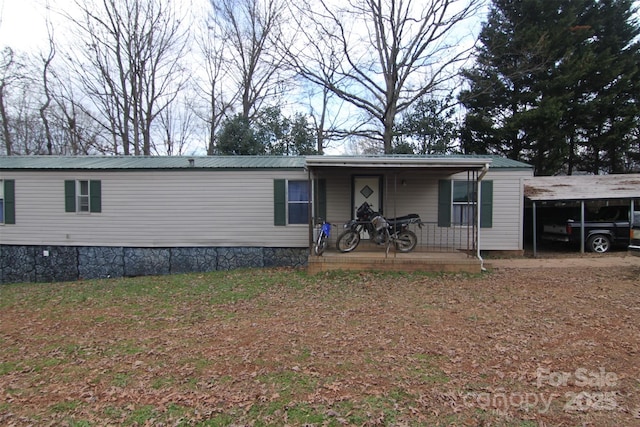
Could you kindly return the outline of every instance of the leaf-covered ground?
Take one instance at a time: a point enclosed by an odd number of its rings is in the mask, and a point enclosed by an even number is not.
[[[622,426],[640,425],[640,268],[631,267],[610,269],[502,269],[480,275],[443,275],[352,273],[309,275],[299,270],[261,270],[57,284],[20,284],[0,287],[0,425],[64,425],[75,426],[132,425],[281,426],[286,425],[511,426]]]

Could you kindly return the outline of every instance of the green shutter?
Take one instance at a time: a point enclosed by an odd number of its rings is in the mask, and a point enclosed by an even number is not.
[[[316,200],[315,211],[315,218],[321,218],[326,220],[327,205],[326,198],[326,179],[320,179],[315,182],[317,182],[315,196]]]
[[[89,184],[90,186],[90,212],[94,212],[98,213],[101,212],[101,181],[97,180],[91,180]]]
[[[65,180],[65,212],[76,212],[76,198],[75,196],[76,184],[75,180]]]
[[[480,228],[492,228],[493,194],[493,181],[481,181],[481,200],[480,223]]]
[[[451,180],[439,180],[438,205],[438,227],[450,227],[451,223],[451,203]]]
[[[4,224],[15,224],[15,180],[4,180]]]
[[[274,225],[279,226],[286,226],[286,180],[282,179],[275,179],[274,182]]]

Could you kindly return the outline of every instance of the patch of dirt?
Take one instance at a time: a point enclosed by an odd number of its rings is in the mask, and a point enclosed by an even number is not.
[[[71,309],[58,310],[54,301],[46,308],[33,309],[16,303],[0,311],[1,360],[5,360],[0,377],[0,422],[10,425],[55,424],[83,420],[100,425],[126,423],[134,425],[192,425],[217,418],[219,425],[535,425],[628,426],[640,424],[640,266],[636,264],[604,268],[558,262],[554,268],[503,266],[483,275],[385,275],[373,273],[317,275],[312,278],[292,272],[290,282],[303,281],[303,287],[279,281],[255,298],[215,306],[209,301],[174,301],[177,312],[142,297],[139,310],[131,307],[132,302],[105,307],[84,302]],[[141,412],[145,407],[152,413],[145,418]],[[307,416],[294,417],[304,410]]]

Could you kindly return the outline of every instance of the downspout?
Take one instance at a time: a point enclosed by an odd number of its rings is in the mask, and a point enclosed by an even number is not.
[[[481,243],[481,226],[481,189],[481,181],[489,170],[490,163],[485,163],[477,179],[477,204],[476,208],[478,213],[477,218],[477,228],[476,226],[477,239],[476,248],[477,252],[476,257],[480,260],[481,266],[481,271],[486,271],[486,268],[484,266],[484,261],[481,255],[481,249],[480,251]]]

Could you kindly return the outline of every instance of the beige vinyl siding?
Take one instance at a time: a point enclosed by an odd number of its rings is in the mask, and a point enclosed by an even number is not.
[[[352,174],[346,171],[339,170],[322,177],[326,179],[327,220],[328,222],[340,225],[351,218],[350,212],[351,206],[351,180]]]
[[[129,172],[107,171],[12,172],[10,177],[16,181],[16,225],[0,229],[2,244],[25,244],[154,247],[207,246],[308,247],[308,225],[274,226],[273,179],[307,180],[308,176],[302,171],[265,170],[203,171],[168,171],[154,170]],[[100,180],[102,184],[102,213],[66,213],[64,207],[64,180]]]
[[[481,229],[481,242],[480,246],[482,250],[523,250],[523,224],[524,202],[524,179],[532,176],[532,171],[523,171],[497,170],[490,171],[484,179],[493,181],[493,227]]]

